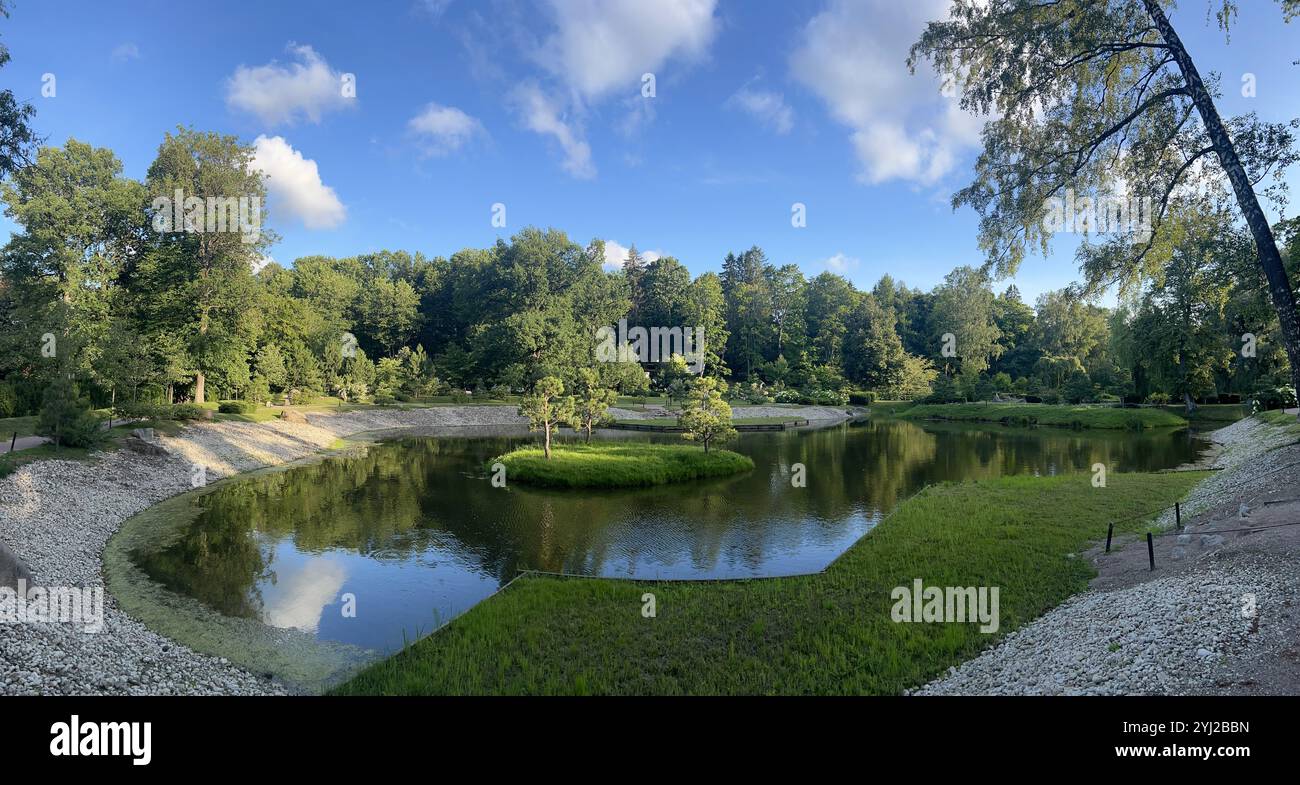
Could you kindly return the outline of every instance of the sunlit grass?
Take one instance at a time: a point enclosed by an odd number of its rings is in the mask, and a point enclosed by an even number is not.
[[[957,403],[953,404],[924,404],[913,406],[897,415],[905,419],[937,419],[963,421],[1002,422],[1011,425],[1040,425],[1085,428],[1140,430],[1147,428],[1187,426],[1187,419],[1160,408],[1127,408],[1103,406],[1002,403]]]
[[[1105,536],[1108,522],[1174,503],[1205,473],[1113,474],[1105,488],[1093,488],[1090,473],[1038,478],[1021,476],[932,487],[908,501],[821,574],[791,578],[713,582],[655,582],[526,576],[429,637],[367,669],[335,690],[344,694],[895,694],[931,679],[1083,589],[1094,569],[1078,552]],[[974,624],[908,624],[891,621],[891,589],[909,585],[917,577],[928,586],[995,586],[1000,588],[1000,629],[997,635],[982,634]],[[654,594],[656,617],[642,617],[643,595]],[[1116,528],[1139,532],[1146,521],[1133,519]]]
[[[489,466],[499,461],[505,466],[507,480],[555,488],[605,488],[638,487],[730,475],[754,469],[753,461],[747,457],[727,450],[712,449],[707,453],[699,446],[649,444],[639,442],[630,444],[570,444],[553,446],[551,459],[547,460],[541,447],[521,448],[489,461]]]

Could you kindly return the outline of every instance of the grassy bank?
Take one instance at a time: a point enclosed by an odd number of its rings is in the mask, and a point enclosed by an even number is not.
[[[933,487],[908,501],[820,575],[749,581],[661,583],[527,576],[403,652],[369,668],[335,690],[338,694],[844,694],[893,694],[922,683],[994,642],[998,636],[979,633],[975,624],[900,624],[891,621],[891,590],[921,577],[928,586],[1000,586],[1001,634],[1026,623],[1085,587],[1092,567],[1074,554],[1105,534],[1108,521],[1166,505],[1183,496],[1204,473],[1113,474],[1106,488],[1092,488],[1090,474],[1038,478],[1020,477]],[[642,617],[642,595],[655,594],[657,617]],[[1122,526],[1136,530],[1147,524],[1132,521]]]
[[[753,469],[754,465],[750,458],[725,450],[713,449],[706,454],[701,447],[681,445],[654,445],[639,443],[613,444],[609,443],[553,446],[551,460],[546,460],[540,447],[523,448],[494,459],[491,463],[499,461],[505,465],[508,480],[555,488],[612,488],[648,486],[695,479],[725,476]]]
[[[1146,408],[1130,409],[1114,407],[1005,403],[964,403],[960,404],[920,404],[900,412],[898,416],[905,419],[936,419],[960,421],[1001,422],[1010,425],[1038,425],[1083,428],[1116,429],[1141,429],[1159,427],[1185,426],[1189,423],[1183,417],[1159,408]]]

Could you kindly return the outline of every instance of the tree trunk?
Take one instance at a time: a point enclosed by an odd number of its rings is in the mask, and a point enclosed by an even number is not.
[[[1197,408],[1194,398],[1191,396],[1190,392],[1185,390],[1184,393],[1184,399],[1185,411],[1187,414],[1191,414],[1195,412]]]
[[[1258,261],[1268,281],[1271,299],[1278,314],[1285,347],[1291,367],[1292,385],[1300,390],[1300,322],[1294,292],[1284,267],[1270,226],[1226,129],[1195,65],[1157,0],[1143,0],[1144,6],[1167,45],[1185,80],[1187,88],[1209,136],[1220,162],[1232,185],[1238,202],[1256,244]]]
[[[205,401],[205,375],[201,372],[197,372],[195,376],[195,404],[203,404]]]
[[[544,449],[545,460],[551,460],[551,425],[549,422],[545,424]]]

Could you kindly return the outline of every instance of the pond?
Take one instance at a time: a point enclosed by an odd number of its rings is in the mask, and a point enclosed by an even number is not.
[[[318,671],[291,674],[304,682],[399,647],[466,611],[524,570],[637,579],[707,579],[779,576],[820,571],[864,534],[901,500],[931,483],[1019,474],[1079,472],[1103,462],[1110,472],[1158,470],[1195,461],[1207,444],[1188,430],[1137,433],[1008,428],[884,420],[782,432],[744,434],[730,447],[753,458],[756,470],[734,477],[647,489],[616,491],[548,491],[515,484],[493,488],[484,463],[535,436],[522,431],[486,436],[471,428],[452,436],[406,438],[362,446],[345,454],[233,479],[165,502],[125,525],[106,555],[111,587],[127,609],[191,645],[277,672],[276,663],[295,651],[329,651]],[[605,432],[597,438],[679,442],[681,437]],[[805,486],[791,482],[801,463]]]

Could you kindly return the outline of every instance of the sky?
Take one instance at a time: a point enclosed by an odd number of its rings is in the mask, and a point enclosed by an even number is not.
[[[759,245],[774,264],[796,263],[810,276],[829,269],[868,289],[883,274],[929,290],[955,266],[981,263],[975,213],[950,209],[950,194],[970,182],[981,120],[962,113],[925,68],[909,75],[904,60],[926,21],[945,16],[947,0],[433,0],[200,2],[13,0],[10,20],[0,19],[0,37],[12,51],[0,84],[36,107],[35,127],[50,145],[73,139],[114,150],[128,176],[142,179],[165,133],[181,125],[235,135],[257,149],[257,164],[269,175],[270,226],[281,238],[268,252],[282,266],[312,254],[343,256],[385,249],[446,256],[464,247],[485,247],[529,225],[562,229],[577,243],[604,238],[611,263],[631,244],[650,255],[674,255],[695,274],[719,269],[725,254]],[[1244,0],[1229,42],[1207,14],[1207,0],[1183,0],[1171,18],[1202,71],[1222,74],[1224,115],[1254,111],[1269,121],[1289,120],[1300,107],[1300,20],[1286,26],[1272,0]],[[1028,300],[1077,279],[1072,238],[1061,237],[1048,258],[1030,257],[1013,281]],[[1245,74],[1254,75],[1255,96],[1240,95]],[[805,227],[791,225],[796,205],[804,205]],[[494,205],[504,205],[505,228],[493,224]],[[14,223],[0,218],[0,240],[15,230]]]

